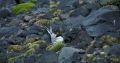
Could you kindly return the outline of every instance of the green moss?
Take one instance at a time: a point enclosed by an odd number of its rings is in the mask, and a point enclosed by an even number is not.
[[[34,3],[28,2],[26,3],[19,4],[13,8],[13,12],[18,15],[19,14],[23,12],[27,12],[31,10],[30,9],[34,7],[36,5]]]
[[[108,2],[107,1],[104,5],[103,3],[103,6],[110,5],[118,5],[119,4],[119,0],[112,0]]]
[[[52,52],[56,52],[60,50],[62,49],[60,48],[62,48],[66,45],[61,42],[58,42],[54,44],[47,47],[47,50],[54,51]]]
[[[37,0],[30,0],[30,2],[35,3],[37,3]]]
[[[47,43],[43,40],[37,40],[39,41],[35,41],[34,44],[45,44]]]
[[[48,13],[54,13],[56,10],[56,8],[52,8],[48,10]]]
[[[9,53],[20,52],[22,51],[22,47],[18,45],[13,45],[9,47],[8,50]]]
[[[35,50],[36,49],[32,48],[28,50],[27,50],[25,54],[23,55],[26,57],[35,52]]]
[[[29,46],[29,49],[34,48],[40,47],[39,46],[39,44],[33,44]]]
[[[13,62],[17,59],[19,59],[23,57],[23,55],[18,55],[20,56],[16,56],[9,59],[10,62],[13,63],[15,63]]]

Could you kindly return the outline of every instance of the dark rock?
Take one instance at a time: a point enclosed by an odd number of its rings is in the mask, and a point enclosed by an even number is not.
[[[25,37],[28,35],[33,34],[37,34],[39,32],[36,30],[28,30],[26,31],[22,31],[18,34],[20,35],[18,36]]]
[[[32,17],[32,16],[25,15],[24,18],[24,19],[27,23]]]
[[[49,6],[49,0],[37,0],[36,6],[34,7],[38,8],[43,7],[45,8]]]
[[[37,58],[38,57],[34,54],[31,54],[31,55],[26,58],[25,57],[24,63],[32,63],[36,62]]]
[[[120,27],[120,26],[118,26],[120,23],[119,21],[120,17],[119,19],[120,13],[119,15],[120,11],[116,11],[106,10],[99,10],[97,11],[96,11],[92,13],[84,19],[81,23],[89,35],[95,37],[99,36],[103,34],[108,31],[113,31]],[[115,19],[115,23],[114,21]]]
[[[63,36],[65,39],[66,35],[65,37],[66,33],[67,35],[70,35],[68,34],[67,33],[72,32],[70,33],[74,32],[75,34],[79,34],[77,33],[76,32],[81,30],[81,26],[80,23],[82,19],[83,21],[84,17],[82,16],[77,16],[79,17],[75,17],[69,18],[63,21],[63,23],[60,27],[60,29],[61,27],[60,32]],[[76,30],[77,30],[78,31],[76,31]],[[73,37],[74,37],[74,36],[73,35]]]
[[[0,8],[5,7],[8,5],[15,5],[16,4],[15,0],[0,0]]]
[[[86,45],[89,45],[85,42],[80,42],[82,43],[78,43],[74,46],[77,48],[81,49],[85,49],[86,47]]]
[[[26,39],[38,37],[38,35],[34,34],[29,34],[31,35],[27,35],[26,38]]]
[[[102,5],[106,3],[106,2],[110,2],[112,0],[99,0],[99,3]]]
[[[0,50],[1,54],[2,52],[6,52],[7,48],[11,45],[7,42],[9,41],[4,40],[6,41],[2,41],[0,44]]]
[[[5,9],[0,9],[0,18],[5,18],[9,16],[10,16],[14,15],[12,14],[12,10],[11,10],[8,8],[3,8]]]
[[[120,45],[116,45],[112,46],[112,47],[109,53],[107,54],[112,55],[118,55],[116,56],[120,55],[120,49],[118,48]],[[117,48],[117,46],[118,46],[118,47]]]
[[[81,16],[69,18],[63,21],[63,26],[65,26],[65,28],[71,27],[79,24],[80,24],[80,23],[84,18],[84,17],[80,15]],[[81,25],[79,25],[79,26],[80,26]]]
[[[0,27],[6,26],[5,25],[5,20],[2,18],[0,18]]]
[[[97,37],[104,34],[105,32],[110,31],[114,31],[113,25],[106,23],[107,24],[103,23],[100,23],[100,24],[92,26],[89,26],[85,28],[88,34],[93,37]]]
[[[62,12],[68,12],[73,9],[77,7],[75,6],[79,6],[79,0],[61,0],[60,4],[57,6],[57,9],[65,10]]]
[[[83,30],[81,30],[80,32],[79,30],[78,37],[79,41],[82,42],[90,43],[93,39],[89,36],[87,32]]]
[[[115,32],[105,32],[107,33],[103,34],[107,36],[108,35],[116,38],[120,38],[120,37],[119,33]]]
[[[18,59],[13,62],[15,63],[21,63],[23,62],[19,59]]]
[[[15,63],[26,63],[23,61],[27,58],[21,57],[23,58],[17,59],[13,62]]]
[[[62,62],[65,63],[80,63],[82,58],[83,58],[83,54],[79,54],[78,52],[74,52],[74,53],[70,60],[66,60]]]
[[[51,35],[45,34],[44,34],[41,38],[41,40],[44,40],[49,43],[50,41],[51,43],[50,36]]]
[[[114,5],[106,5],[108,6],[104,6],[99,9],[100,10],[106,10],[104,9],[109,10],[118,10],[120,9],[116,6]]]
[[[84,16],[84,17],[88,15],[89,13],[88,9],[86,8],[78,8],[74,10],[70,15],[70,17],[78,17],[80,15]]]
[[[8,39],[8,43],[12,45],[19,44],[19,45],[23,42],[24,42],[25,39],[20,37],[15,37],[17,38]]]
[[[54,17],[52,13],[45,13],[47,14],[43,15],[43,19],[47,19],[50,20]]]
[[[61,26],[63,23],[62,21],[55,21],[54,23],[50,24],[47,25],[48,29],[51,25],[52,29],[52,30],[55,34],[56,33],[60,32]]]
[[[6,58],[0,57],[0,63],[9,63],[6,61],[4,61],[8,59]]]
[[[19,28],[20,27],[11,26],[13,27],[4,27],[0,28],[0,37],[4,36],[7,37],[8,37],[13,34],[17,32]]]
[[[40,5],[36,6],[38,5],[35,6],[38,7],[35,11],[32,11],[33,16],[34,15],[42,13],[42,14],[47,13],[49,8],[42,8],[38,6]]]
[[[59,62],[66,60],[70,60],[74,53],[75,52],[79,52],[79,50],[74,48],[68,47],[63,47],[60,52],[60,53],[58,57]]]
[[[79,32],[81,29],[81,27],[73,27],[69,29],[64,32],[63,35],[65,42],[68,41],[68,42],[72,40],[76,39],[77,35],[78,37]]]
[[[8,25],[11,26],[20,26],[21,23],[23,23],[23,21],[19,19],[11,19],[13,18],[10,19],[9,17],[10,21],[8,21]]]
[[[96,2],[92,3],[90,3],[86,4],[86,8],[90,11],[88,12],[99,9],[100,8],[100,4]]]
[[[41,57],[38,57],[37,62],[38,63],[57,63],[58,62],[58,58],[57,58],[56,54],[50,51],[44,50],[42,53]]]

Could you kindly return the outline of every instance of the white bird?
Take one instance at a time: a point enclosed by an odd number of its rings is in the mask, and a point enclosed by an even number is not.
[[[50,30],[46,27],[47,30],[51,37],[51,41],[53,44],[57,42],[63,42],[64,40],[62,36],[60,36],[56,37],[56,34],[52,32],[52,27],[50,25]]]

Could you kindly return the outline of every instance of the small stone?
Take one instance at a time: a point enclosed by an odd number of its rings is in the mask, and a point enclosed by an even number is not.
[[[26,15],[25,17],[24,15],[24,20],[27,21],[28,21],[33,17],[31,16]]]

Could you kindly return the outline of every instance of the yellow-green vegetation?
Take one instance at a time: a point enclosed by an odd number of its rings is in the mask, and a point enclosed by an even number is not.
[[[43,40],[39,40],[37,41],[36,41],[32,44],[45,44],[47,43]]]
[[[18,45],[13,45],[9,47],[8,51],[9,53],[20,52],[22,51],[22,47]]]
[[[93,46],[95,42],[95,40],[93,40],[86,50],[87,53]]]
[[[36,38],[30,38],[24,41],[24,44],[32,43],[36,41],[38,41],[38,37],[34,37]]]
[[[45,44],[46,42],[42,40],[38,40],[38,41],[33,42],[35,43],[31,43],[33,44],[28,47],[29,49],[34,48],[40,47],[38,46],[41,44]]]
[[[41,56],[43,54],[40,53],[36,56]]]
[[[52,8],[48,10],[48,13],[54,13],[56,10],[56,8]]]
[[[109,45],[105,45],[101,48],[104,49],[110,47]]]
[[[52,21],[60,20],[60,18],[59,17],[56,17],[52,18]]]
[[[10,35],[9,39],[11,39],[15,37],[15,34],[11,34],[13,35]]]
[[[9,61],[12,63],[14,63],[15,60],[23,57],[22,53],[21,55],[10,58]]]
[[[38,21],[34,23],[38,26],[39,26],[43,27],[47,25],[48,24],[53,23],[55,21],[44,19],[40,20],[38,20]]]
[[[21,13],[30,11],[35,5],[35,4],[31,2],[26,2],[28,3],[23,3],[19,4],[13,8],[13,12],[17,15]]]
[[[118,5],[119,4],[119,0],[112,0],[108,2],[107,1],[104,5],[103,3],[103,6],[110,5]]]
[[[112,42],[116,43],[119,43],[119,40],[117,38],[109,36],[103,36],[101,40],[101,43],[107,43],[109,46]]]
[[[114,63],[118,63],[120,61],[119,58],[114,58],[112,60]]]
[[[37,15],[37,18],[40,18],[44,16],[44,14],[41,14]]]
[[[56,16],[61,15],[59,14],[63,11],[62,10],[58,10],[54,12],[53,15]]]
[[[83,57],[84,61],[86,59],[91,59],[93,56],[93,54],[87,54]]]
[[[26,57],[35,52],[35,50],[36,49],[32,48],[28,50],[24,53],[24,56]]]
[[[102,62],[103,58],[98,57],[100,56],[96,56],[92,58],[92,62],[97,63],[97,60],[101,60]],[[99,62],[98,61],[98,63],[99,63]]]
[[[36,49],[32,48],[28,50],[23,54],[21,54],[17,56],[11,58],[8,60],[12,63],[15,63],[13,62],[17,59],[23,58],[21,57],[26,57],[35,52],[35,50]]]
[[[11,53],[18,52],[22,52],[24,50],[30,48],[28,49],[35,48],[39,47],[40,44],[44,44],[47,43],[43,40],[37,40],[39,41],[27,42],[25,46],[16,45],[12,45],[8,48],[8,52]]]
[[[56,10],[56,8],[59,3],[60,2],[55,3],[54,1],[50,0],[49,4],[50,2],[50,10],[49,8],[48,13],[54,13]]]
[[[40,47],[39,46],[39,44],[33,44],[29,46],[29,49],[34,48]]]
[[[38,38],[31,38],[27,39],[24,43],[25,45],[24,46],[16,45],[11,45],[8,49],[8,53],[13,53],[14,55],[14,52],[18,52],[17,53],[25,51],[25,53],[19,55],[14,57],[10,58],[9,59],[10,62],[15,63],[13,62],[17,59],[20,59],[22,57],[26,57],[35,52],[37,52],[34,50],[40,46],[40,44],[45,44],[47,43],[43,40],[38,40]]]
[[[47,47],[46,49],[51,51],[56,52],[60,50],[62,49],[60,48],[64,48],[62,47],[67,46],[61,42],[57,42],[55,43],[54,44]]]

